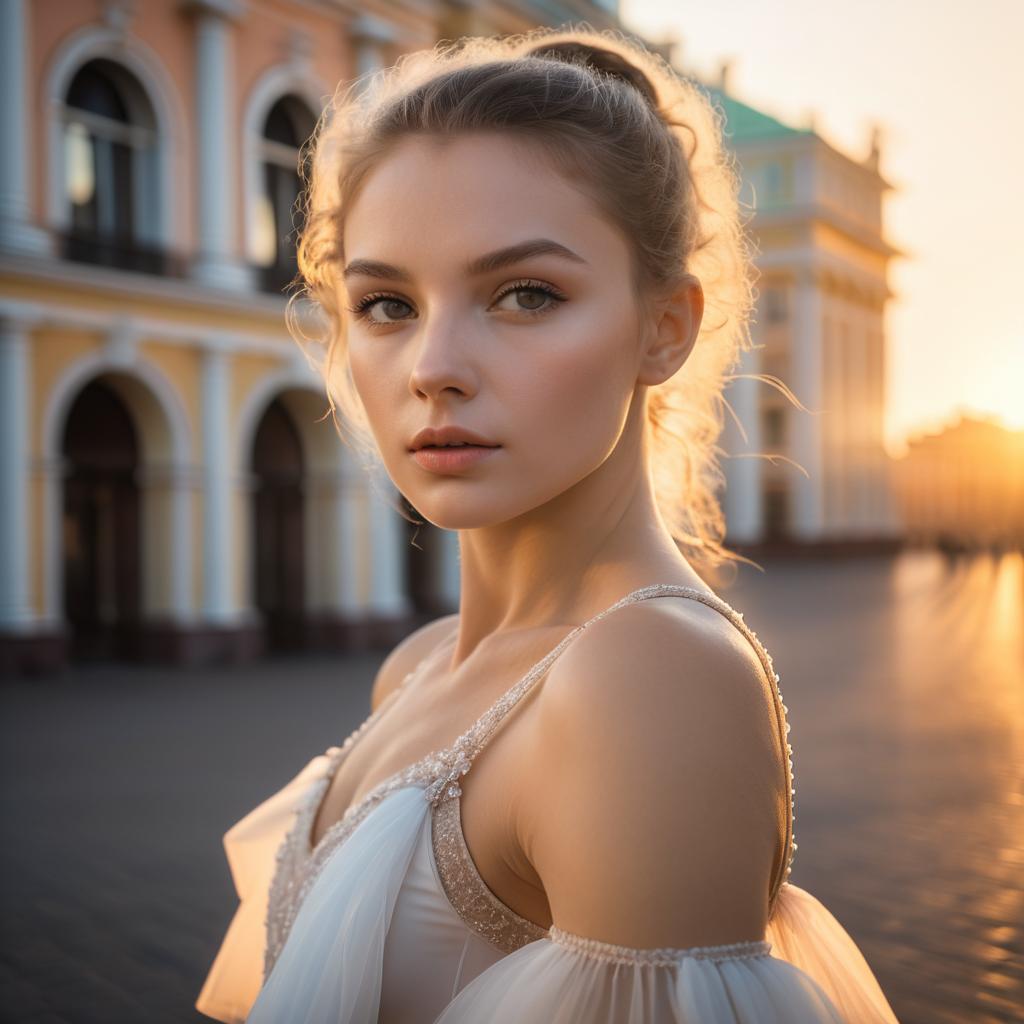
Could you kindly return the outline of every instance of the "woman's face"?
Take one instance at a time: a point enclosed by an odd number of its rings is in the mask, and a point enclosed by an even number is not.
[[[469,529],[503,523],[542,507],[590,475],[608,459],[622,435],[638,380],[640,349],[627,241],[588,198],[542,160],[537,148],[495,133],[444,140],[416,136],[402,141],[367,177],[347,216],[344,228],[345,271],[338,284],[340,304],[360,312],[347,312],[350,370],[391,479],[416,509],[431,522],[446,529]],[[451,426],[470,431],[493,447],[485,449],[412,450],[421,430]],[[531,250],[506,259],[528,243]]]

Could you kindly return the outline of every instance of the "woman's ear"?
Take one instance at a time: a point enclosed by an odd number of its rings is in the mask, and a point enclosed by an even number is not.
[[[655,302],[650,325],[638,372],[638,384],[657,385],[671,378],[685,362],[694,347],[702,320],[704,308],[704,294],[699,280],[693,274],[686,274],[673,292]]]

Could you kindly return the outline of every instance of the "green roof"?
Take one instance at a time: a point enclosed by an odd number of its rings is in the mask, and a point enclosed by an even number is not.
[[[714,105],[722,109],[726,120],[724,131],[727,139],[739,141],[790,136],[814,135],[813,129],[795,129],[768,115],[745,104],[712,86],[701,83],[702,87],[709,95]]]

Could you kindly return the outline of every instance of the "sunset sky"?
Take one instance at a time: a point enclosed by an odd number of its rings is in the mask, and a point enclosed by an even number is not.
[[[682,38],[682,69],[715,81],[720,61],[731,58],[730,91],[740,99],[799,128],[813,109],[819,135],[858,161],[868,153],[871,122],[884,126],[881,172],[895,187],[882,210],[888,239],[909,256],[891,263],[890,286],[897,294],[887,311],[888,359],[887,445],[897,455],[907,432],[937,428],[963,411],[998,415],[1007,426],[1024,429],[1024,202],[1019,183],[1024,171],[1024,55],[1024,1],[978,0],[969,5],[921,0],[790,0],[778,4],[757,0],[622,0],[620,12],[627,27],[658,41],[667,32]]]

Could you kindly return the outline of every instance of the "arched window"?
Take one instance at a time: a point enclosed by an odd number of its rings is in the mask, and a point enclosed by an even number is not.
[[[287,286],[297,272],[296,253],[296,235],[302,226],[302,212],[296,206],[302,187],[299,169],[301,147],[311,135],[315,126],[315,118],[304,101],[291,94],[278,100],[269,111],[261,132],[259,159],[261,174],[254,235],[253,253],[260,270],[261,288],[278,294]]]
[[[66,92],[63,119],[65,167],[65,196],[70,208],[62,253],[68,259],[152,273],[167,273],[164,255],[155,243],[157,219],[157,131],[153,108],[137,79],[123,67],[107,59],[93,59],[82,66],[74,76]]]

